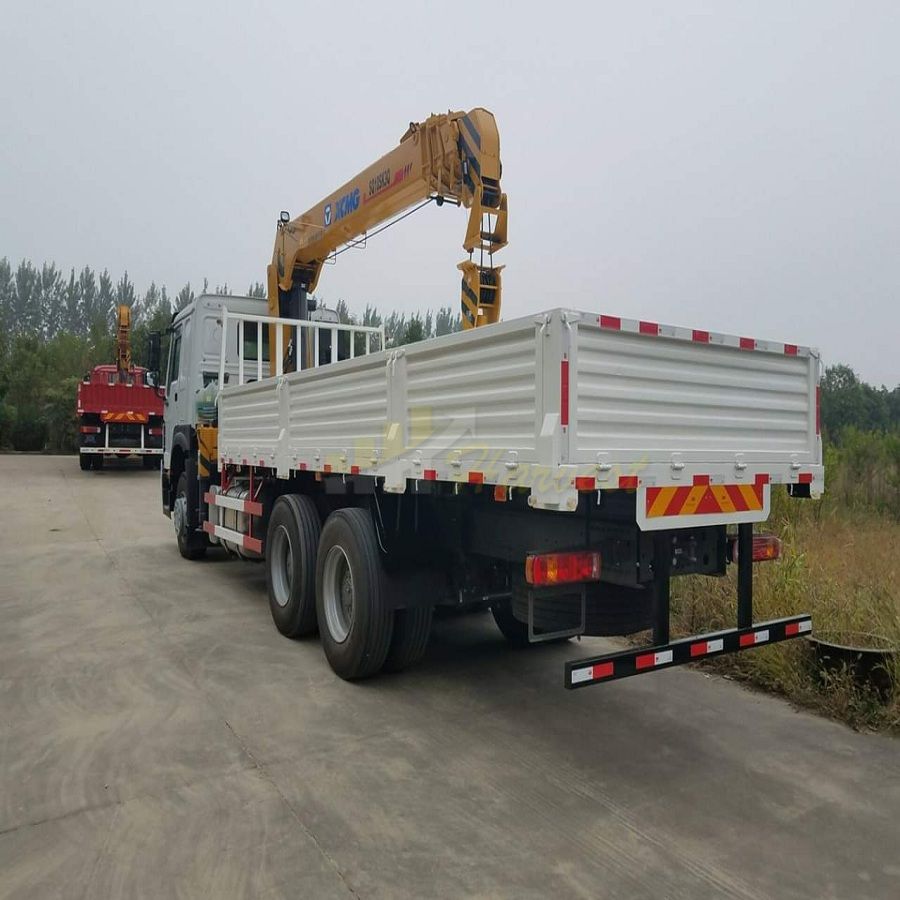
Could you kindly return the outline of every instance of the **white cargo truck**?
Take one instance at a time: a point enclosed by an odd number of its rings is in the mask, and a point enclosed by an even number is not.
[[[824,489],[818,414],[819,355],[801,346],[562,308],[396,348],[385,347],[383,329],[266,316],[265,300],[199,296],[173,319],[166,391],[162,505],[174,522],[180,554],[194,560],[213,547],[265,565],[270,609],[277,629],[290,638],[318,633],[332,669],[346,679],[407,667],[424,655],[435,607],[490,608],[503,636],[520,645],[579,635],[621,635],[650,630],[648,646],[565,663],[564,686],[581,687],[800,636],[812,628],[808,614],[754,624],[752,614],[752,563],[779,555],[778,539],[753,530],[769,516],[772,489],[807,498]],[[738,568],[735,628],[672,641],[669,634],[669,579],[686,574],[722,576],[730,564]],[[303,347],[301,371],[289,371],[295,347]]]

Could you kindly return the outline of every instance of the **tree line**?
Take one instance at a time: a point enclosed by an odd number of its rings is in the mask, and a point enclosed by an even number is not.
[[[114,362],[116,310],[122,303],[132,309],[132,353],[135,365],[147,365],[148,335],[154,330],[163,333],[163,361],[168,343],[166,332],[174,313],[187,305],[196,297],[190,282],[172,295],[165,285],[154,282],[141,294],[125,271],[118,277],[87,266],[66,272],[50,261],[37,265],[26,259],[13,268],[7,258],[0,258],[0,450],[71,452],[77,447],[75,400],[78,381],[95,365]],[[360,316],[356,316],[342,299],[334,306],[342,322],[384,326],[388,346],[395,346],[461,330],[460,316],[448,307],[411,314],[392,312],[384,317],[375,306],[367,305]],[[245,296],[266,297],[265,287],[260,281],[249,284]],[[215,286],[213,293],[232,295],[228,283]],[[199,293],[211,290],[205,278]]]
[[[25,259],[14,268],[5,257],[0,262],[0,449],[70,451],[76,446],[75,397],[78,380],[95,365],[114,361],[116,307],[122,303],[132,308],[132,354],[136,365],[146,365],[147,337],[152,330],[163,333],[163,360],[167,342],[165,334],[173,315],[196,297],[190,282],[173,294],[155,281],[141,294],[125,271],[118,277],[86,266],[67,273],[50,261],[38,266]],[[859,433],[900,434],[900,388],[875,387],[863,381],[845,364],[827,367],[821,385],[822,428],[828,442],[840,447],[842,441],[859,445]],[[387,346],[397,346],[461,330],[460,316],[449,307],[411,314],[394,311],[384,316],[370,304],[357,316],[345,301],[339,300],[335,306],[341,322],[385,326]],[[250,283],[245,296],[264,297],[267,291],[261,282]],[[215,286],[214,293],[229,295],[233,292],[227,283]],[[206,278],[199,292],[210,290]]]

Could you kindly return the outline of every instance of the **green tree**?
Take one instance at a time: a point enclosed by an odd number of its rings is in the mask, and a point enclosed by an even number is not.
[[[99,293],[94,272],[89,267],[85,266],[78,275],[78,292],[81,310],[81,325],[80,332],[85,335],[89,334],[97,321],[105,318],[100,306]]]
[[[64,290],[64,308],[62,318],[62,328],[66,331],[73,334],[83,334],[83,315],[80,292],[80,282],[76,277],[74,267],[70,272],[70,276]]]
[[[6,353],[11,329],[11,315],[14,293],[14,286],[13,273],[8,259],[4,257],[0,261],[0,365]]]
[[[36,302],[40,319],[40,331],[46,339],[52,339],[64,325],[65,287],[61,273],[54,264],[44,262],[41,268],[37,286],[37,295]]]
[[[438,311],[435,318],[435,336],[440,336],[460,331],[462,327],[461,322],[461,317],[459,313],[453,314],[451,307],[441,307]]]
[[[195,295],[189,282],[176,294],[175,305],[176,311],[180,311],[190,304],[195,299]]]
[[[821,414],[823,429],[833,438],[839,440],[842,432],[850,427],[863,431],[879,430],[883,431],[898,427],[900,422],[892,413],[896,403],[892,394],[885,388],[877,389],[859,379],[854,370],[844,364],[827,367],[821,382]]]
[[[427,327],[431,323],[422,317],[418,312],[410,316],[402,335],[401,344],[410,344],[424,340],[428,336]]]
[[[99,284],[97,296],[96,315],[91,324],[92,330],[97,328],[101,319],[107,329],[111,329],[115,320],[115,304],[116,294],[114,285],[108,270],[104,269],[99,278]]]
[[[27,335],[36,334],[40,327],[39,292],[39,274],[29,261],[23,260],[16,269],[14,280],[14,287],[10,309],[10,333],[14,335]]]

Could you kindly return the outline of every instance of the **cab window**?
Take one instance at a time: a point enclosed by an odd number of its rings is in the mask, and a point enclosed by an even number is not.
[[[253,322],[245,322],[244,325],[243,357],[245,361],[257,361],[258,357],[259,333],[259,323]],[[269,362],[269,327],[262,327],[262,358],[264,362]]]
[[[168,371],[167,384],[170,385],[178,379],[179,375],[181,345],[182,341],[182,333],[180,327],[174,334],[170,347],[170,351]]]

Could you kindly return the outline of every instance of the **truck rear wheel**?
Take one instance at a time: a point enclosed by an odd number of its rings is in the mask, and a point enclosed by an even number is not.
[[[79,453],[79,462],[81,471],[87,471],[92,469],[92,459],[91,454]]]
[[[400,671],[420,661],[424,655],[430,637],[434,606],[417,606],[409,608],[396,610],[394,614],[393,631],[390,646],[383,667],[384,671],[395,672]]]
[[[296,638],[314,633],[317,626],[316,601],[316,558],[321,530],[318,514],[312,499],[304,496],[284,495],[276,501],[269,522],[266,541],[266,581],[271,614],[278,630],[287,637]]]
[[[102,470],[104,465],[104,455],[97,453],[99,454],[91,454],[91,467],[95,470]]]
[[[334,511],[327,520],[321,534],[316,569],[316,608],[320,634],[325,654],[333,670],[342,678],[350,680],[371,676],[382,668],[390,648],[394,622],[394,610],[390,607],[388,587],[380,556],[374,527],[370,514],[362,509],[348,508]]]
[[[192,529],[189,523],[189,506],[192,496],[189,492],[191,488],[191,483],[188,478],[189,472],[185,471],[181,473],[178,480],[172,518],[175,529],[179,551],[185,559],[194,560],[204,557],[207,547],[205,535],[198,533]],[[195,496],[198,491],[196,477],[193,480],[193,492]]]
[[[492,615],[499,630],[509,643],[515,646],[528,646],[528,628],[526,623],[520,621],[513,615],[511,603],[508,599],[495,603],[491,608]]]

